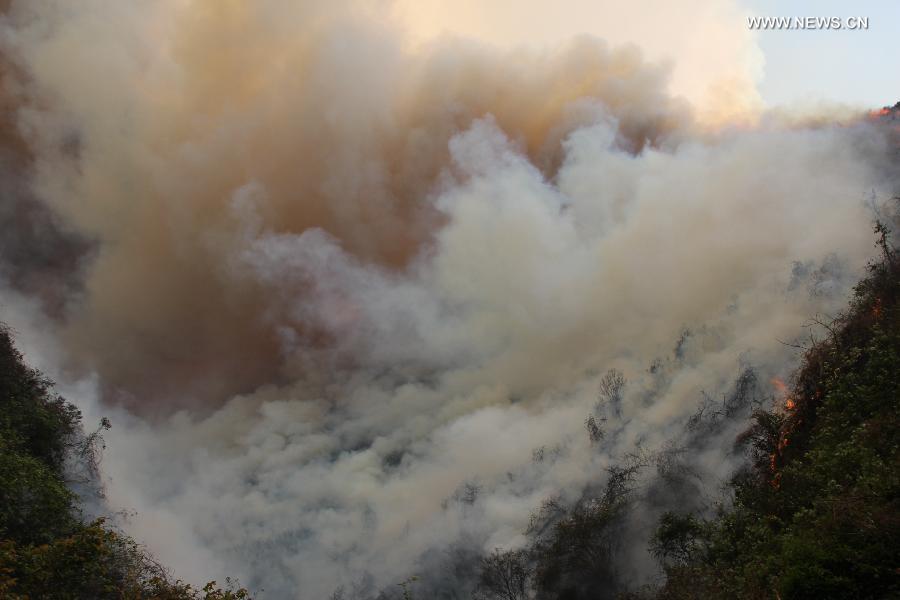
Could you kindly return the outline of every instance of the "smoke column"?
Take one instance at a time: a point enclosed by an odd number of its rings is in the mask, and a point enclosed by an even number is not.
[[[453,35],[418,40],[397,6],[360,2],[312,2],[31,0],[9,3],[0,22],[2,61],[2,318],[17,328],[29,354],[91,418],[112,417],[104,468],[107,509],[131,512],[122,525],[182,576],[198,582],[232,573],[273,598],[325,598],[341,584],[363,599],[419,573],[425,586],[463,593],[473,582],[446,567],[455,555],[522,546],[529,517],[549,497],[575,498],[630,453],[669,448],[704,398],[720,398],[749,367],[759,374],[759,393],[797,357],[781,341],[796,340],[810,316],[838,311],[872,251],[872,213],[897,190],[893,131],[861,116],[837,125],[822,116],[802,122],[755,113],[759,60],[745,30],[731,36],[716,16],[735,12],[731,2],[698,2],[710,34],[745,71],[698,83],[699,64],[646,60],[637,46],[614,46],[589,35],[551,46],[502,47]],[[741,459],[727,450],[741,425],[738,421],[686,450],[701,494],[712,495]],[[598,447],[585,432],[584,419],[595,412],[602,376],[611,368],[625,374],[621,408],[606,418],[610,436]],[[623,542],[628,581],[643,582],[655,572],[639,526]]]

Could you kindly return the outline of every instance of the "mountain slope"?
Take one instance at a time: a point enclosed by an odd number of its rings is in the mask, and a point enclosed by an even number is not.
[[[245,589],[218,589],[213,581],[201,590],[171,578],[137,543],[107,526],[101,519],[88,524],[82,521],[78,498],[69,487],[74,483],[89,483],[95,473],[99,432],[110,425],[105,419],[96,433],[87,436],[83,433],[80,413],[76,408],[54,393],[52,383],[39,372],[28,367],[15,347],[9,329],[0,326],[0,597],[12,600],[40,599],[55,600],[73,599],[238,600],[250,598]]]
[[[876,228],[883,257],[857,286],[849,309],[830,323],[823,323],[829,337],[806,348],[804,360],[779,408],[755,413],[753,425],[739,441],[749,447],[753,463],[736,475],[730,486],[734,504],[709,521],[690,514],[669,513],[663,517],[654,539],[654,550],[665,566],[668,582],[648,596],[663,599],[704,598],[884,598],[900,596],[900,412],[900,260],[884,226]]]

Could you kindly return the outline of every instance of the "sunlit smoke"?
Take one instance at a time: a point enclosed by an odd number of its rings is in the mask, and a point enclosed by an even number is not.
[[[607,477],[607,468],[637,451],[658,459],[677,444],[691,469],[697,506],[731,473],[741,456],[726,451],[743,422],[737,412],[715,428],[685,431],[698,407],[721,397],[789,402],[781,378],[796,355],[791,344],[811,315],[838,311],[872,251],[871,222],[898,184],[895,135],[879,116],[858,112],[841,120],[758,115],[752,41],[729,39],[722,56],[749,56],[734,85],[718,78],[703,83],[726,100],[707,104],[680,91],[693,73],[648,60],[635,46],[612,46],[594,37],[509,49],[457,37],[405,38],[408,22],[365,2],[153,2],[31,0],[13,3],[2,18],[4,151],[14,158],[0,192],[35,213],[0,213],[5,226],[38,225],[3,245],[3,317],[21,331],[29,354],[91,418],[112,417],[104,465],[108,509],[135,511],[124,526],[182,576],[199,581],[233,573],[276,597],[324,598],[340,584],[366,598],[417,573],[425,585],[467,590],[473,573],[443,569],[453,551],[467,556],[524,545],[528,518],[551,495],[570,501]],[[624,579],[638,584],[655,572],[645,546],[648,523],[664,502],[689,502],[648,476],[622,550]],[[623,375],[621,397],[601,415],[598,393],[610,368]],[[732,4],[708,1],[703,23],[715,30]],[[602,444],[584,430],[587,417],[606,418]]]

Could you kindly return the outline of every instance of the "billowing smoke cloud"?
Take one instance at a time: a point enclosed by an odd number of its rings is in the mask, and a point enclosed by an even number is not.
[[[667,62],[671,68],[670,92],[690,100],[705,122],[751,120],[762,104],[755,84],[763,76],[764,59],[755,39],[756,33],[745,26],[749,12],[739,2],[730,0],[686,0],[676,3],[659,2],[655,0],[633,0],[626,3],[613,0],[557,0],[551,9],[543,0],[458,0],[452,3],[441,0],[397,0],[394,6],[399,21],[406,26],[406,34],[414,41],[426,41],[441,35],[458,34],[504,46],[530,46],[559,43],[569,39],[576,32],[595,34],[613,44],[638,44],[649,60]]]
[[[4,81],[27,165],[15,184],[45,211],[53,233],[26,242],[54,256],[73,254],[63,309],[53,316],[59,332],[38,335],[40,293],[7,277],[4,318],[26,333],[32,352],[91,416],[113,416],[104,465],[110,507],[136,511],[126,526],[164,561],[197,580],[233,573],[274,597],[324,598],[340,584],[370,594],[417,574],[431,573],[426,584],[464,591],[472,575],[436,576],[453,558],[522,545],[529,517],[549,496],[574,501],[630,453],[657,453],[681,439],[700,492],[712,494],[740,458],[725,452],[741,422],[715,428],[703,441],[684,441],[684,428],[702,400],[732,394],[740,373],[756,373],[755,395],[766,396],[769,377],[783,374],[793,355],[788,345],[811,315],[835,313],[870,254],[872,209],[894,192],[889,131],[873,124],[760,127],[701,133],[687,104],[668,95],[666,68],[645,63],[638,51],[583,37],[555,50],[506,52],[451,38],[411,49],[372,5],[328,2],[122,2],[33,0],[12,4],[0,26],[0,43],[12,66]],[[598,389],[608,369],[620,370],[627,381],[614,411],[597,408]],[[640,535],[624,544],[630,581],[653,574]],[[586,417],[606,418],[602,445],[584,430]],[[74,236],[70,251],[53,236]]]
[[[440,216],[428,199],[449,164],[448,139],[487,114],[549,174],[560,160],[560,141],[576,126],[594,118],[597,111],[585,98],[601,99],[605,110],[618,119],[620,143],[634,150],[656,141],[683,120],[678,106],[664,95],[665,71],[645,66],[635,49],[608,50],[603,43],[585,39],[557,52],[529,55],[500,55],[452,43],[420,55],[407,54],[389,32],[360,19],[356,12],[312,4],[290,9],[280,3],[162,3],[139,8],[96,2],[75,9],[63,2],[13,4],[4,33],[4,45],[26,75],[32,102],[18,114],[20,127],[36,149],[36,192],[87,237],[102,243],[67,335],[86,364],[101,371],[106,385],[161,402],[183,405],[190,396],[202,401],[249,389],[280,376],[280,342],[276,330],[285,317],[268,308],[269,293],[236,276],[222,259],[245,224],[234,214],[232,198],[254,188],[266,197],[256,217],[283,234],[321,228],[363,262],[402,267],[416,254]],[[303,326],[306,340],[323,334]]]

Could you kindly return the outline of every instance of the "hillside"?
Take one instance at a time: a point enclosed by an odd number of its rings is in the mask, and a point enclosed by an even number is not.
[[[882,256],[860,283],[846,312],[822,325],[828,336],[805,347],[803,363],[774,407],[755,411],[750,428],[736,441],[749,454],[748,464],[729,482],[728,495],[713,517],[689,512],[667,512],[660,521],[651,545],[666,575],[663,584],[619,597],[664,600],[734,598],[760,599],[851,598],[888,598],[900,595],[897,553],[900,537],[900,260],[884,226],[876,229]],[[52,382],[24,363],[7,328],[0,329],[0,598],[82,599],[236,600],[249,598],[249,593],[230,584],[224,590],[211,583],[200,590],[173,578],[136,543],[101,520],[85,523],[72,484],[89,482],[96,477],[98,451],[105,420],[94,434],[85,435],[79,410],[54,393]],[[599,500],[558,519],[527,549],[483,557],[476,597],[510,600],[608,597],[609,590],[598,591],[596,583],[615,580],[607,550],[614,543],[615,525],[626,506],[633,467],[615,468]],[[418,597],[409,581],[393,593]]]
[[[795,374],[781,407],[755,413],[752,426],[739,441],[749,449],[752,462],[735,476],[729,487],[735,501],[715,518],[707,521],[693,514],[665,514],[654,538],[654,550],[666,569],[667,583],[647,596],[662,599],[713,598],[888,598],[900,596],[900,431],[900,262],[883,226],[876,228],[883,257],[857,286],[849,310],[824,326],[829,337],[806,348],[803,364]]]
[[[110,424],[104,420],[97,432],[85,436],[79,410],[54,393],[52,383],[39,372],[28,367],[15,347],[9,329],[0,326],[0,598],[12,600],[118,599],[191,600],[247,600],[248,592],[230,585],[224,590],[212,582],[200,590],[174,579],[133,540],[110,527],[102,520],[83,522],[78,500],[70,485],[89,483],[96,473],[100,432]]]
[[[888,230],[880,224],[876,229],[881,256],[858,286],[846,312],[827,322],[814,320],[828,335],[801,348],[803,360],[789,385],[776,380],[784,393],[753,411],[749,428],[735,440],[734,450],[724,445],[719,452],[745,452],[746,464],[731,479],[714,509],[685,507],[663,513],[649,544],[664,574],[660,583],[629,592],[614,553],[625,544],[621,526],[636,500],[636,473],[655,462],[660,469],[665,461],[646,459],[611,467],[608,485],[569,508],[550,503],[532,519],[543,532],[529,531],[531,545],[518,551],[496,552],[481,560],[481,575],[476,597],[488,600],[582,600],[606,598],[649,600],[893,598],[900,596],[900,573],[897,550],[900,546],[900,309],[900,261]],[[747,397],[757,380],[750,370],[741,377],[724,411],[736,414],[748,406]],[[588,432],[602,438],[600,427],[589,418]]]

